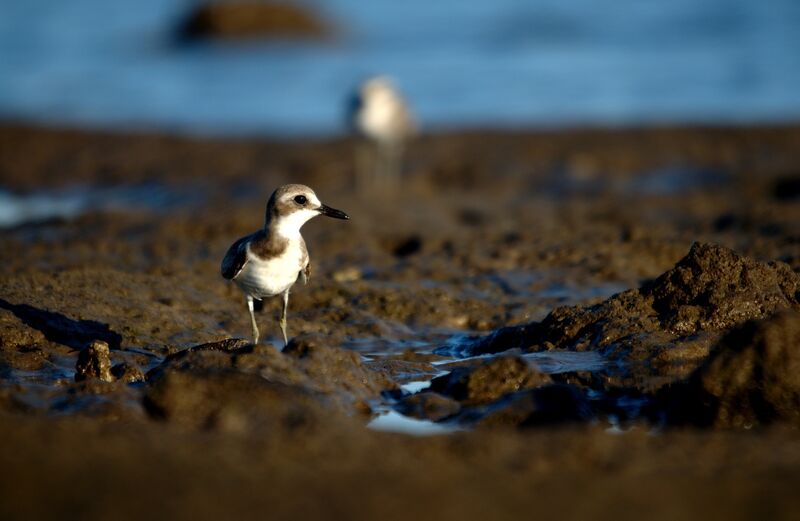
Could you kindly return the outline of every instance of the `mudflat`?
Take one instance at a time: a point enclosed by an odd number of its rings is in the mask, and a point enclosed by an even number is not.
[[[795,518],[800,498],[800,255],[800,127],[589,129],[509,132],[465,131],[423,136],[409,149],[402,186],[357,191],[353,142],[347,139],[282,141],[47,129],[7,124],[0,127],[0,184],[6,192],[0,243],[0,518],[120,518],[495,519],[533,517],[578,519]],[[281,353],[277,298],[257,314],[264,340],[253,347],[243,296],[219,275],[219,262],[232,241],[263,226],[265,202],[274,188],[289,181],[310,185],[324,202],[349,213],[350,222],[315,219],[302,229],[312,260],[311,280],[294,288],[289,309],[289,346]]]

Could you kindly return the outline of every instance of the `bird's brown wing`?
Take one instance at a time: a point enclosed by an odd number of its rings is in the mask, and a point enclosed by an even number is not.
[[[300,246],[302,254],[302,258],[301,262],[304,264],[302,268],[298,274],[298,279],[302,280],[303,284],[307,284],[310,276],[310,261],[305,243],[301,237],[300,242]]]
[[[221,274],[225,279],[232,280],[240,273],[247,261],[247,245],[252,236],[246,236],[234,242],[228,250],[221,263]]]

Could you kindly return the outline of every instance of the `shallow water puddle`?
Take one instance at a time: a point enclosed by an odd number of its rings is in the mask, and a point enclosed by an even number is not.
[[[75,351],[70,354],[53,355],[39,367],[30,369],[23,369],[4,364],[0,366],[0,392],[10,389],[17,405],[23,409],[62,414],[80,411],[85,404],[105,402],[107,399],[103,392],[94,392],[84,395],[76,391],[76,368],[79,352]],[[128,364],[141,369],[145,373],[163,361],[163,357],[137,348],[112,349],[112,359],[118,364]],[[140,408],[137,396],[133,391],[125,401],[130,408]],[[136,386],[137,382],[129,385]]]
[[[419,281],[423,287],[442,289],[451,293],[459,300],[488,300],[495,303],[499,297],[508,305],[521,305],[528,306],[537,301],[556,301],[562,304],[572,304],[584,301],[609,297],[630,287],[630,282],[612,281],[607,282],[591,281],[575,282],[574,275],[567,270],[554,269],[540,270],[513,269],[496,271],[454,279],[449,281],[426,279]]]
[[[156,183],[149,183],[133,186],[106,187],[75,187],[58,191],[45,190],[27,194],[16,194],[0,189],[0,228],[7,228],[28,223],[60,218],[65,219],[73,218],[88,212],[95,211],[142,209],[158,210],[171,209],[179,205],[200,200],[200,194],[195,191],[177,191]]]
[[[608,362],[600,353],[588,351],[584,352],[568,351],[547,351],[521,354],[507,351],[495,354],[485,354],[469,357],[453,357],[431,362],[432,366],[446,366],[450,364],[481,360],[489,360],[503,356],[516,355],[530,362],[539,370],[547,374],[555,374],[568,372],[585,371],[595,372],[603,370],[609,366]],[[440,374],[445,374],[450,371],[444,371]]]
[[[0,370],[0,389],[10,388],[14,389],[15,399],[20,407],[41,410],[49,410],[52,404],[61,397],[61,389],[65,383],[73,382],[74,370],[66,361],[68,357],[60,357],[57,363],[47,362],[44,368],[29,370],[6,367]]]
[[[429,420],[408,417],[394,410],[395,400],[388,399],[376,406],[376,416],[366,425],[371,429],[417,435],[445,434],[468,429],[468,427],[450,422],[440,423]],[[556,374],[582,371],[601,372],[609,367],[609,362],[600,354],[596,352],[548,351],[534,353],[514,354],[524,359],[546,374]],[[450,370],[441,370],[437,374],[420,379],[414,379],[399,386],[403,396],[412,395],[430,388],[433,379],[448,374]],[[430,362],[434,367],[442,368],[454,363],[461,367],[465,362],[476,361],[485,361],[509,355],[508,351],[496,354],[486,354],[467,358],[451,357]],[[632,401],[624,403],[618,403],[619,407],[628,409],[629,417],[637,416],[644,402],[640,401]],[[604,397],[590,391],[589,398],[595,400],[600,400]],[[612,426],[620,426],[619,418],[609,417]],[[380,358],[379,354],[373,354],[373,358]]]
[[[708,189],[731,182],[730,176],[722,171],[705,168],[672,166],[643,172],[627,182],[622,188],[623,192],[635,195],[662,194],[666,195],[686,193],[695,190]]]
[[[527,353],[520,356],[525,359],[531,362],[541,371],[548,374],[555,374],[568,372],[585,371],[596,372],[605,369],[608,365],[608,361],[600,353],[589,351],[582,352],[568,351],[542,351],[544,352]]]
[[[421,380],[409,382],[401,385],[400,387],[403,392],[410,394],[414,394],[425,389],[429,388],[431,384],[431,379],[427,380]],[[444,372],[441,374],[445,374],[448,372]]]
[[[389,337],[372,336],[354,337],[347,338],[341,342],[340,346],[345,349],[358,352],[363,362],[374,362],[386,358],[395,358],[406,352],[410,352],[420,355],[430,355],[438,360],[428,361],[432,365],[454,361],[450,357],[438,361],[439,356],[435,352],[438,346],[454,343],[458,343],[467,338],[471,338],[473,334],[448,328],[426,328],[414,330],[406,326],[407,333]]]
[[[543,289],[536,292],[536,296],[540,298],[551,298],[570,303],[576,303],[585,300],[602,298],[604,299],[628,289],[629,285],[622,283],[600,283],[579,288],[573,286],[568,284],[553,283]]]
[[[400,433],[421,436],[443,434],[447,434],[464,430],[464,428],[458,425],[437,423],[429,420],[421,420],[405,416],[391,409],[386,409],[378,413],[367,425],[368,428],[379,431]]]

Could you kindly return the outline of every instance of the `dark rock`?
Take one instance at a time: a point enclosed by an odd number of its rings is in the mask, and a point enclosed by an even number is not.
[[[94,340],[91,344],[80,351],[76,366],[75,381],[82,381],[91,378],[98,379],[105,382],[112,382],[114,378],[111,373],[111,364],[109,347],[107,343],[99,340]]]
[[[181,24],[177,35],[184,40],[208,38],[234,39],[251,38],[269,38],[282,37],[320,39],[330,35],[331,29],[326,23],[313,13],[294,3],[245,0],[241,1],[212,2],[196,7]]]
[[[201,344],[173,353],[166,357],[165,362],[182,359],[191,353],[200,352],[218,351],[232,353],[239,351],[246,348],[251,345],[249,341],[241,338],[231,338],[218,341]]]
[[[741,428],[783,421],[800,425],[800,312],[784,312],[768,319],[749,321],[725,335],[706,362],[694,372],[688,382],[665,390],[660,398],[668,403],[668,421],[673,424],[691,423],[696,425]]]
[[[713,225],[713,229],[718,232],[723,232],[731,230],[742,225],[742,218],[732,213],[726,213],[719,216],[714,220]]]
[[[116,380],[128,383],[132,383],[144,381],[145,377],[142,371],[138,367],[125,363],[115,365],[111,369],[111,373]]]
[[[585,422],[593,418],[593,413],[589,401],[581,390],[574,386],[566,384],[552,384],[530,390],[512,394],[495,404],[477,421],[477,425],[485,427],[499,425],[529,427]]]
[[[800,199],[800,174],[794,174],[796,175],[782,177],[776,180],[773,186],[773,197],[780,201],[791,201]]]
[[[146,380],[158,378],[165,369],[176,367],[189,371],[194,370],[198,371],[215,368],[232,366],[233,358],[227,355],[240,352],[245,352],[251,345],[248,341],[241,339],[226,339],[224,340],[197,345],[168,355],[163,362],[146,373]]]
[[[283,352],[285,354],[297,358],[304,358],[309,356],[323,348],[321,339],[315,337],[310,335],[305,335],[303,336],[295,337],[284,347]]]
[[[458,413],[461,407],[457,401],[442,395],[434,392],[423,391],[403,398],[396,406],[397,411],[407,416],[434,421],[439,421]]]
[[[506,394],[545,384],[551,381],[547,375],[533,368],[520,357],[499,357],[475,367],[457,367],[448,374],[432,379],[430,390],[449,396],[467,405],[486,403],[496,400]]]
[[[411,236],[399,242],[393,246],[392,251],[393,255],[399,258],[407,257],[420,252],[423,244],[422,239],[418,236]]]

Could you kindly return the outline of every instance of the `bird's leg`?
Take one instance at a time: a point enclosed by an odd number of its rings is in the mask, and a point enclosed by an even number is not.
[[[281,317],[279,322],[284,339],[284,348],[288,343],[286,330],[287,322],[287,314],[289,294],[288,288],[283,294],[283,305]]]
[[[387,189],[388,181],[390,174],[390,164],[389,145],[384,142],[378,142],[376,145],[376,186],[378,191],[385,193]]]
[[[386,145],[387,166],[386,164],[387,174],[387,181],[391,190],[398,188],[400,178],[402,173],[403,159],[403,142],[391,142]]]
[[[253,342],[254,345],[257,345],[259,340],[259,333],[256,321],[254,314],[254,298],[248,295],[247,297],[247,303],[250,315],[253,334],[254,339]]]

